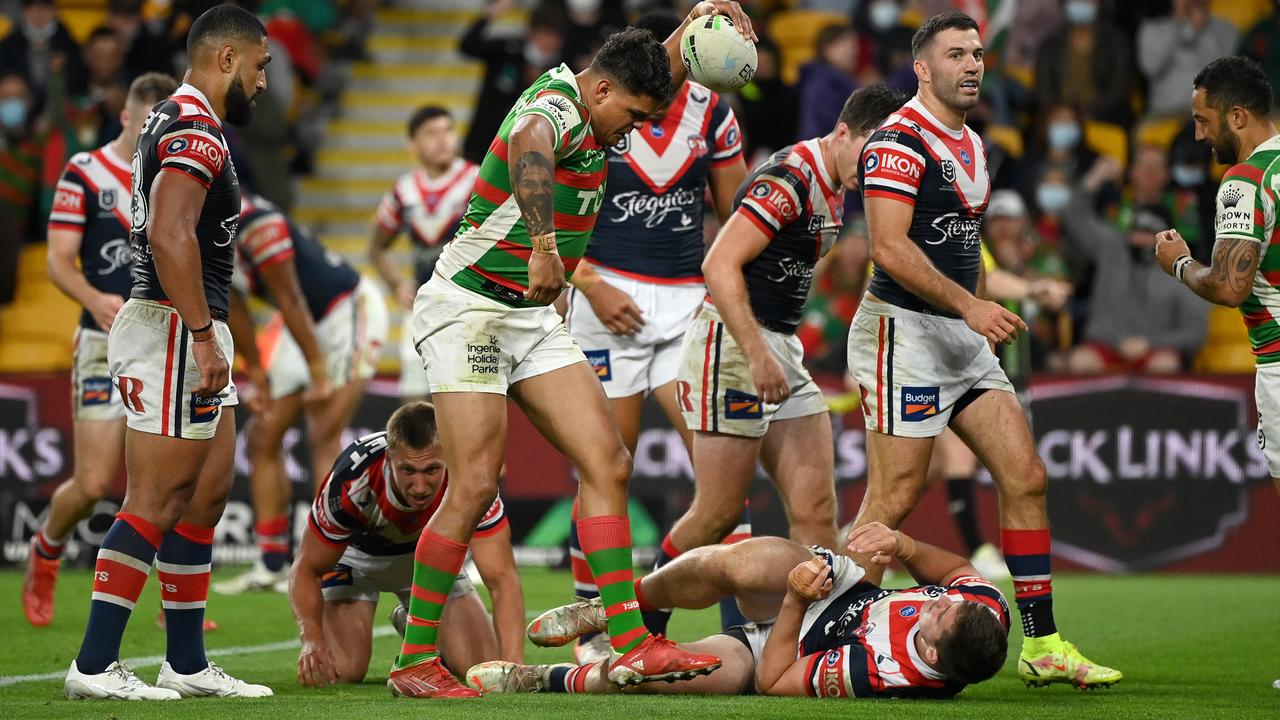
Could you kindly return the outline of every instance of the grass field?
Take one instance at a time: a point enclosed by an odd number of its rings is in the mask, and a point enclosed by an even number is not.
[[[1020,637],[1012,639],[1009,664],[998,678],[966,691],[955,701],[821,701],[809,699],[592,696],[492,696],[470,703],[392,700],[384,685],[386,668],[398,647],[398,637],[377,638],[370,676],[363,685],[317,690],[302,689],[295,681],[296,631],[284,596],[273,594],[211,598],[210,615],[222,626],[207,641],[220,663],[237,676],[274,687],[276,697],[262,700],[190,700],[174,703],[68,702],[61,697],[62,676],[78,648],[87,611],[89,572],[66,572],[59,582],[57,616],[52,626],[37,630],[27,625],[19,604],[20,572],[0,572],[0,630],[0,718],[182,719],[193,718],[328,720],[332,718],[570,718],[810,718],[862,715],[884,718],[915,717],[996,720],[1007,718],[1280,718],[1280,693],[1270,685],[1280,674],[1280,580],[1274,577],[1156,576],[1115,577],[1072,575],[1055,577],[1058,624],[1087,654],[1123,669],[1127,679],[1114,689],[1085,693],[1063,686],[1032,690],[1018,682],[1012,669]],[[154,623],[159,602],[154,580],[139,603],[122,651],[144,679],[153,680],[163,651],[165,634]],[[528,607],[536,611],[563,602],[571,586],[567,572],[528,570],[525,576]],[[671,629],[674,639],[689,639],[715,630],[719,624],[714,611],[676,613]],[[566,660],[569,651],[529,648],[528,660],[538,662]],[[230,567],[214,574],[225,577],[239,569]]]

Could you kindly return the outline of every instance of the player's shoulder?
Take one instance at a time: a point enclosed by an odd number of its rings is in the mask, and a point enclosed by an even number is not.
[[[382,460],[385,455],[388,443],[386,431],[379,431],[359,438],[346,447],[342,452],[334,468],[335,475],[341,473],[349,479],[360,475]]]
[[[81,151],[72,155],[65,164],[63,170],[63,174],[64,178],[76,180],[82,180],[85,172],[98,162],[91,151]]]

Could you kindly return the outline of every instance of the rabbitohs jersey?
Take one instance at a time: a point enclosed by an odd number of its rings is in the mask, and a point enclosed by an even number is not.
[[[524,92],[508,114],[482,162],[466,212],[453,241],[447,245],[436,266],[436,272],[464,288],[513,307],[539,307],[522,296],[529,284],[528,265],[531,254],[531,241],[512,190],[509,170],[508,143],[513,127],[520,118],[536,114],[550,122],[556,136],[554,148],[554,224],[559,252],[569,279],[584,254],[604,198],[605,174],[605,152],[591,133],[590,118],[572,71],[564,64],[543,74]]]
[[[1257,147],[1245,161],[1232,167],[1224,175],[1216,197],[1215,240],[1240,239],[1258,242],[1262,245],[1262,254],[1253,282],[1252,292],[1240,306],[1257,365],[1280,362],[1280,246],[1276,245],[1277,196],[1280,192],[1280,135],[1276,135]]]

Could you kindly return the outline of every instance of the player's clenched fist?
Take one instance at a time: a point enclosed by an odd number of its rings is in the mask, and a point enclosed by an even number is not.
[[[1019,331],[1027,331],[1027,326],[1021,318],[995,302],[975,299],[963,314],[963,319],[971,329],[995,343],[1010,343],[1016,339]]]
[[[809,603],[824,599],[832,590],[831,569],[823,557],[816,556],[798,565],[788,575],[788,594],[794,599]]]
[[[206,398],[214,396],[221,392],[229,384],[229,366],[228,361],[214,337],[212,330],[208,330],[206,335],[198,337],[193,333],[192,354],[200,374],[200,382],[195,391],[196,395]]]

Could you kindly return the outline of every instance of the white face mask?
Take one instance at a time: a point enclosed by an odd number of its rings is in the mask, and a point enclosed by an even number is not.
[[[1036,190],[1036,202],[1041,211],[1047,214],[1057,214],[1066,208],[1070,200],[1070,188],[1064,184],[1054,183],[1043,183]]]
[[[534,44],[526,42],[523,51],[524,58],[527,64],[538,69],[546,69],[551,65],[553,58],[551,54],[541,52]]]
[[[1098,13],[1097,5],[1089,0],[1069,0],[1064,7],[1064,16],[1070,24],[1078,25],[1091,24],[1096,21]]]
[[[869,7],[869,20],[872,27],[879,31],[885,31],[895,26],[900,16],[900,7],[892,0],[878,0]]]
[[[1174,165],[1171,170],[1171,175],[1174,182],[1181,187],[1187,188],[1199,186],[1205,181],[1205,172],[1202,167],[1192,166]]]
[[[1073,149],[1079,144],[1081,137],[1081,129],[1078,123],[1070,121],[1056,121],[1049,124],[1047,139],[1053,149],[1061,151]]]
[[[570,13],[580,14],[592,13],[599,9],[602,0],[566,0],[566,6]]]

